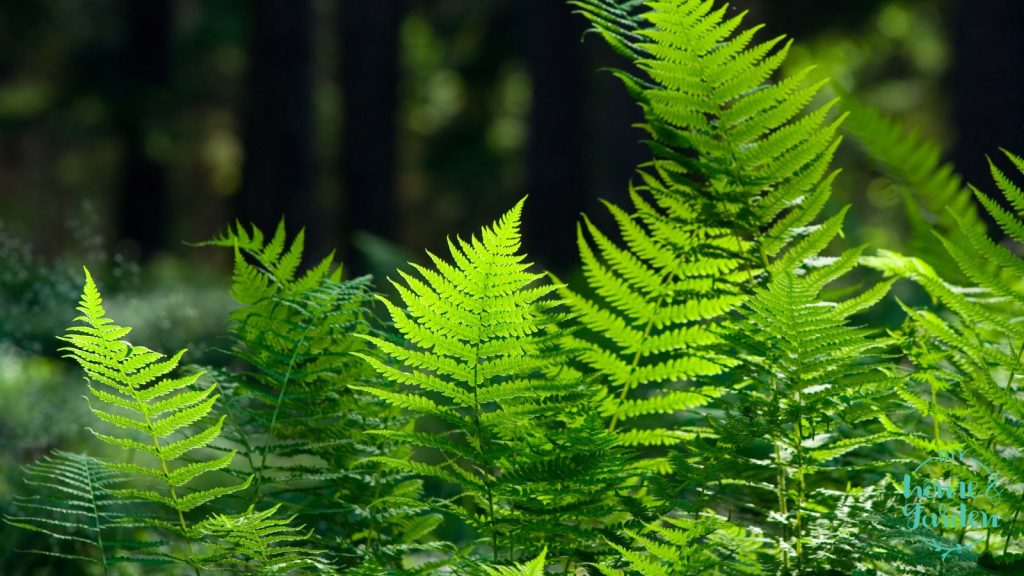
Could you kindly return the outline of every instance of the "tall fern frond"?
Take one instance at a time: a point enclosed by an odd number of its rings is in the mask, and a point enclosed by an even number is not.
[[[139,513],[135,512],[135,520],[129,513],[129,506],[136,503],[116,497],[110,493],[128,479],[123,471],[114,470],[90,456],[57,450],[24,469],[24,479],[31,489],[31,495],[14,497],[14,503],[18,511],[17,515],[6,515],[3,520],[14,526],[43,534],[53,539],[57,546],[54,550],[35,549],[28,552],[83,561],[101,566],[105,575],[116,565],[123,563],[162,564],[168,561],[155,556],[147,557],[145,552],[163,545],[160,541],[147,542],[125,539],[125,532],[140,527]]]
[[[289,242],[283,221],[268,240],[256,226],[248,229],[240,225],[206,244],[234,249],[233,294],[241,306],[231,313],[231,330],[235,343],[232,354],[247,363],[247,370],[226,376],[234,385],[228,395],[230,408],[237,416],[226,436],[239,446],[248,472],[255,476],[253,501],[271,498],[306,521],[321,538],[340,543],[345,566],[378,555],[377,561],[399,563],[402,552],[428,536],[441,517],[421,514],[421,482],[403,473],[356,465],[363,458],[386,453],[393,457],[406,457],[408,451],[366,435],[364,431],[382,428],[403,429],[408,419],[383,401],[349,388],[377,375],[353,353],[368,353],[368,343],[355,335],[376,331],[369,308],[373,300],[369,277],[343,281],[331,254],[300,274],[305,239],[302,230]]]
[[[69,345],[61,350],[83,368],[88,379],[90,409],[98,420],[106,424],[110,432],[91,431],[96,438],[110,446],[137,454],[144,459],[139,463],[103,462],[108,468],[129,474],[149,484],[146,488],[120,488],[108,490],[112,496],[150,502],[171,510],[174,520],[163,524],[165,528],[175,530],[189,541],[189,554],[183,558],[192,563],[192,538],[186,514],[224,496],[247,488],[251,479],[234,485],[199,488],[196,480],[209,473],[228,468],[234,456],[233,451],[212,460],[200,460],[191,454],[210,446],[220,435],[225,415],[211,422],[209,418],[218,396],[213,385],[205,387],[197,385],[202,373],[173,376],[185,351],[170,357],[123,340],[131,328],[119,326],[106,316],[101,295],[89,272],[85,270],[86,280],[78,309],[81,314],[62,339]]]
[[[886,464],[854,458],[852,453],[902,436],[899,432],[887,429],[880,416],[903,409],[903,402],[893,390],[906,378],[882,353],[891,340],[875,336],[869,329],[850,326],[850,317],[872,306],[887,294],[891,282],[882,283],[844,301],[827,301],[820,296],[825,286],[849,272],[857,263],[860,250],[851,250],[819,267],[803,271],[800,275],[782,270],[746,304],[745,318],[736,326],[731,338],[737,349],[745,351],[731,420],[715,425],[723,440],[718,446],[719,451],[729,449],[727,439],[756,431],[753,436],[735,444],[737,468],[744,471],[724,478],[750,490],[757,486],[774,488],[776,510],[767,520],[781,523],[780,559],[784,569],[805,574],[811,566],[823,567],[822,562],[808,564],[808,555],[830,542],[808,538],[808,527],[834,512],[835,497],[846,486],[835,481],[864,468]],[[748,455],[752,439],[764,441],[772,451],[766,457]],[[741,506],[767,501],[756,499],[757,490],[744,494]]]
[[[643,447],[673,445],[694,436],[685,415],[712,402],[724,392],[714,378],[735,366],[735,360],[722,349],[722,331],[732,313],[759,286],[766,284],[773,267],[790,268],[817,254],[821,238],[838,227],[841,216],[819,226],[812,224],[828,200],[835,174],[828,169],[840,139],[836,133],[840,120],[828,119],[834,101],[817,108],[813,103],[825,82],[811,82],[809,69],[774,82],[791,45],[782,37],[754,42],[760,26],[741,28],[745,13],[728,17],[729,5],[699,0],[632,2],[624,0],[580,0],[572,2],[604,37],[632,60],[637,70],[616,72],[643,109],[654,161],[641,167],[631,191],[632,211],[609,205],[622,241],[604,234],[588,220],[580,229],[578,242],[588,285],[586,293],[563,292],[563,297],[588,331],[571,343],[588,371],[599,373],[606,388],[602,412],[623,443]],[[657,414],[675,414],[671,427],[649,424]],[[666,473],[667,460],[649,460],[646,465]]]
[[[400,470],[434,478],[460,487],[462,497],[452,500],[454,511],[482,533],[493,559],[510,560],[537,552],[546,544],[553,557],[579,558],[603,540],[602,527],[621,516],[608,501],[623,479],[624,457],[590,413],[592,388],[562,366],[564,360],[557,348],[557,301],[548,297],[556,287],[541,281],[545,275],[532,272],[519,250],[522,202],[472,239],[449,241],[451,262],[428,252],[435,268],[412,264],[419,276],[400,271],[402,281],[393,281],[400,303],[382,299],[405,342],[401,345],[373,335],[365,336],[382,354],[378,357],[360,354],[388,381],[360,389],[420,416],[423,427],[432,421],[431,432],[382,431],[378,434],[432,451],[436,456],[423,460],[375,458]]]

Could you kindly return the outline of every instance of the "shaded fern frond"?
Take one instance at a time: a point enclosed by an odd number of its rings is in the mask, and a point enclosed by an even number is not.
[[[139,526],[141,521],[139,511],[130,516],[128,507],[132,502],[114,496],[111,491],[123,485],[127,478],[125,473],[113,469],[90,456],[57,450],[24,469],[24,479],[31,489],[31,495],[14,496],[17,515],[5,515],[4,521],[14,526],[43,534],[52,539],[56,545],[52,550],[35,549],[28,552],[78,560],[101,565],[105,571],[119,563],[163,564],[168,561],[156,556],[146,557],[146,551],[164,545],[158,541],[146,542],[127,539],[125,533]]]
[[[612,542],[611,547],[618,552],[620,559],[598,565],[598,571],[607,576],[682,576],[703,574],[718,575],[763,574],[757,556],[761,543],[756,535],[730,524],[720,517],[705,514],[695,519],[667,517],[648,525],[641,531],[626,530],[626,535],[633,543],[629,548]]]
[[[952,166],[942,161],[943,151],[938,144],[923,137],[876,110],[847,96],[843,100],[843,107],[851,114],[844,127],[865,150],[871,160],[878,164],[882,172],[902,193],[911,229],[910,247],[913,253],[942,268],[943,275],[959,272],[953,267],[945,266],[949,261],[934,240],[933,229],[947,235],[959,235],[958,218],[969,228],[983,226],[973,195]]]
[[[356,464],[366,456],[407,457],[409,451],[379,437],[366,436],[365,431],[382,428],[405,430],[407,417],[377,398],[351,389],[376,376],[370,367],[352,353],[369,353],[368,343],[355,335],[380,332],[369,309],[373,299],[370,277],[341,280],[341,266],[334,266],[332,254],[300,274],[305,235],[301,230],[290,242],[282,222],[268,241],[257,227],[247,230],[240,225],[209,243],[235,250],[232,293],[241,306],[231,313],[231,330],[235,343],[232,354],[248,364],[247,370],[227,377],[236,384],[229,395],[230,408],[238,416],[226,435],[239,446],[248,468],[254,475],[254,501],[271,498],[302,518],[321,538],[344,543],[339,562],[345,566],[356,559],[398,564],[406,548],[428,537],[438,517],[422,514],[421,483],[407,474]]]

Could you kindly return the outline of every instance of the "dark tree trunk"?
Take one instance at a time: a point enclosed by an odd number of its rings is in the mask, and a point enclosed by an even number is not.
[[[124,92],[122,98],[120,128],[124,149],[123,172],[117,214],[118,235],[145,260],[165,246],[167,215],[167,184],[165,170],[161,162],[151,156],[146,146],[147,137],[161,112],[161,103],[166,101],[165,94],[168,82],[169,50],[173,13],[171,0],[124,0],[121,8],[125,18],[127,35],[125,46]]]
[[[313,68],[312,13],[310,0],[254,0],[251,5],[250,67],[248,81],[244,135],[245,156],[242,191],[237,200],[236,211],[240,219],[271,230],[283,216],[292,234],[302,227],[307,228],[307,244],[317,251],[324,242],[323,226],[318,218],[314,193],[314,164],[312,98]]]
[[[563,2],[548,0],[523,0],[522,4],[529,65],[533,80],[533,99],[530,120],[527,190],[530,196],[525,209],[524,233],[526,246],[533,259],[553,269],[564,270],[576,262],[575,228],[564,223],[577,221],[581,212],[586,208],[586,175],[583,162],[585,91],[584,84],[586,64],[581,38],[586,26],[584,20],[570,11]]]
[[[1017,153],[1024,153],[1024,78],[1018,73],[1024,66],[1024,36],[1020,33],[1024,24],[1024,4],[1018,0],[987,0],[983,2],[957,0],[953,17],[953,50],[955,60],[950,80],[953,99],[953,120],[957,134],[954,156],[955,164],[968,181],[984,189],[991,188],[985,156],[996,154],[1001,146]]]
[[[341,75],[343,89],[342,190],[345,198],[341,232],[347,258],[355,270],[366,271],[366,263],[358,260],[353,241],[356,231],[366,232],[388,240],[396,240],[400,217],[395,196],[396,130],[399,30],[404,10],[404,0],[344,0],[339,14],[341,37]]]

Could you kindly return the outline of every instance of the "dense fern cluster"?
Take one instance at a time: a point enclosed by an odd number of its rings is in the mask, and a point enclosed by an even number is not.
[[[271,236],[239,224],[205,245],[230,249],[234,259],[229,341],[223,370],[183,366],[184,351],[168,356],[127,342],[129,330],[107,317],[99,290],[87,271],[77,320],[64,337],[66,355],[82,366],[96,455],[56,451],[25,470],[26,489],[8,523],[50,537],[53,547],[32,552],[94,564],[106,574],[127,574],[133,565],[164,572],[531,575],[550,573],[659,576],[710,574],[1019,574],[1024,530],[1024,401],[1020,390],[1024,367],[1024,259],[1024,193],[1007,166],[1024,173],[1024,159],[1009,152],[991,167],[999,198],[964,184],[932,145],[844,94],[828,101],[827,82],[808,69],[782,76],[790,41],[765,38],[726,5],[712,0],[571,0],[573,6],[629,64],[615,73],[642,109],[650,156],[629,184],[630,206],[606,205],[616,229],[604,231],[585,216],[578,224],[579,283],[567,283],[531,265],[519,235],[524,200],[477,234],[449,239],[446,252],[396,272],[386,288],[367,277],[345,280],[332,255],[302,270],[303,232],[289,238],[283,222]],[[845,127],[905,197],[915,254],[841,245],[846,209],[825,213],[838,172],[831,165]],[[866,312],[889,297],[900,280],[906,321],[899,329],[872,327]]]

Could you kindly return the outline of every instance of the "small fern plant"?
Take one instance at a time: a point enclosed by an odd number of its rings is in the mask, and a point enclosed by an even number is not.
[[[512,210],[472,239],[449,242],[452,263],[430,253],[435,269],[413,264],[420,277],[401,272],[402,282],[393,282],[401,303],[382,299],[403,342],[397,343],[372,335],[365,336],[380,352],[380,356],[361,354],[386,380],[360,389],[419,416],[420,428],[415,431],[382,430],[376,434],[431,451],[435,455],[421,459],[372,458],[394,468],[456,485],[460,493],[447,507],[481,533],[485,549],[496,562],[532,556],[547,545],[552,559],[562,558],[568,567],[601,547],[602,528],[615,523],[620,514],[613,505],[614,490],[624,481],[624,455],[591,412],[593,389],[563,368],[564,357],[557,345],[557,301],[548,297],[557,287],[541,281],[545,275],[531,272],[519,250],[522,200]]]

